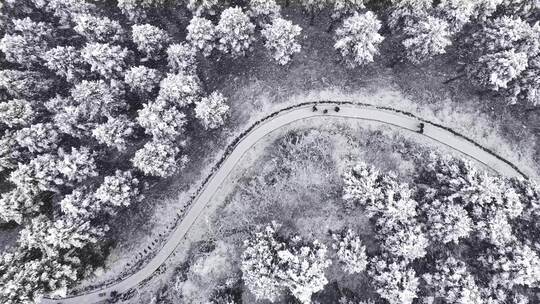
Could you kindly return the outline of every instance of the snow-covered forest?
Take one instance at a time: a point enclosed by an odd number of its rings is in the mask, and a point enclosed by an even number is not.
[[[80,281],[92,276],[107,261],[119,222],[130,221],[126,210],[136,208],[177,179],[191,186],[192,172],[209,172],[212,161],[201,157],[225,148],[228,140],[244,131],[243,117],[258,117],[269,109],[244,106],[231,91],[240,91],[236,78],[254,73],[250,61],[258,61],[286,73],[299,65],[306,76],[315,67],[294,61],[302,57],[313,31],[331,37],[321,54],[328,48],[334,64],[352,78],[380,64],[387,70],[397,66],[415,71],[443,58],[454,69],[443,84],[463,83],[494,104],[477,105],[487,115],[509,113],[519,122],[526,113],[529,125],[522,127],[537,140],[540,129],[540,59],[540,1],[534,0],[137,0],[3,0],[0,5],[0,233],[17,235],[14,239],[0,238],[0,303],[39,303],[43,297],[65,297]],[[235,256],[242,279],[199,303],[243,303],[239,289],[249,292],[255,301],[294,301],[311,304],[313,296],[330,283],[325,274],[331,265],[339,265],[344,279],[359,278],[374,289],[375,294],[320,300],[325,303],[370,303],[413,304],[430,298],[441,303],[529,304],[540,302],[540,240],[540,189],[533,179],[514,179],[487,173],[470,162],[434,153],[418,164],[415,177],[407,182],[364,161],[331,170],[342,173],[342,180],[332,182],[346,210],[366,215],[375,232],[367,237],[347,226],[329,233],[325,241],[296,233],[278,217],[248,223],[253,232],[243,245],[215,249]],[[244,191],[264,193],[275,186],[270,180],[256,186],[241,180]],[[318,160],[302,149],[295,157],[305,162]],[[534,161],[540,161],[536,142],[528,142]],[[181,303],[198,303],[187,298],[175,299]],[[227,73],[237,73],[235,78],[224,78]],[[286,89],[275,87],[275,95]],[[205,290],[204,284],[191,288]]]

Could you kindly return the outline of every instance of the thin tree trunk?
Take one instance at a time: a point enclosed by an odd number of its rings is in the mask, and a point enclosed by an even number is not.
[[[460,75],[459,75],[455,77],[449,79],[443,82],[443,84],[447,84],[453,81],[457,80],[466,76],[466,74],[462,74]]]
[[[329,26],[326,31],[328,33],[330,33],[333,29],[335,25],[338,21],[337,19],[332,19]]]

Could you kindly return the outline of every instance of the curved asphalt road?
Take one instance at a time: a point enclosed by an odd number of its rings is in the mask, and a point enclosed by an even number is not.
[[[412,116],[399,113],[395,111],[379,109],[372,106],[348,104],[339,104],[340,112],[333,111],[337,103],[326,102],[317,104],[318,111],[312,111],[313,103],[291,108],[265,120],[240,139],[228,157],[222,162],[220,167],[213,174],[197,197],[193,201],[190,208],[159,252],[140,270],[116,283],[98,290],[84,294],[55,300],[44,298],[41,303],[50,304],[54,303],[77,304],[95,303],[106,300],[113,290],[121,293],[137,287],[140,283],[153,274],[169,257],[210,201],[215,193],[247,151],[259,140],[272,131],[296,121],[317,116],[326,116],[359,119],[381,122],[414,132],[418,131],[418,126],[421,120]],[[465,154],[486,165],[494,171],[506,176],[523,177],[521,173],[509,164],[475,144],[439,126],[424,121],[425,125],[423,135]],[[326,108],[329,113],[322,113]]]

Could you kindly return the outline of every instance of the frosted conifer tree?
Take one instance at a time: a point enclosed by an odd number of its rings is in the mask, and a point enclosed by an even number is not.
[[[192,12],[194,16],[200,16],[204,14],[214,15],[217,7],[219,4],[219,0],[187,0],[187,8]]]
[[[186,39],[206,57],[210,56],[212,52],[216,46],[216,28],[210,20],[200,17],[194,16],[187,27],[187,31],[188,33]]]
[[[171,44],[167,49],[167,60],[170,71],[174,73],[193,74],[196,72],[197,63],[196,60],[196,50],[190,45],[186,43],[180,44]]]
[[[410,26],[419,19],[424,18],[429,14],[429,11],[432,7],[433,0],[391,0],[392,5],[391,8],[391,12],[388,19],[388,23],[390,27],[394,30],[398,30],[404,27]]]
[[[98,176],[97,168],[96,166],[94,157],[88,148],[83,147],[78,149],[73,147],[69,153],[60,148],[58,151],[57,169],[64,177],[66,181],[80,183],[89,178]]]
[[[406,50],[406,55],[409,60],[414,63],[420,63],[429,60],[435,55],[444,54],[447,46],[451,45],[450,34],[446,21],[434,17],[428,16],[428,17],[418,21],[408,26],[404,30],[405,34],[408,38],[402,41],[402,43]]]
[[[334,48],[338,50],[347,63],[349,67],[354,67],[372,62],[375,55],[378,54],[378,46],[385,39],[378,32],[381,27],[381,23],[373,13],[369,11],[363,14],[356,14],[344,20],[343,25],[336,30],[336,41]]]
[[[370,261],[371,265],[369,271],[370,276],[373,278],[373,284],[378,294],[390,304],[412,304],[414,300],[417,296],[419,281],[414,270],[408,267],[406,262],[400,261],[386,261],[380,257],[376,257]]]
[[[182,157],[177,164],[176,157],[180,150],[170,143],[166,142],[150,141],[144,145],[144,147],[136,152],[132,160],[134,166],[147,175],[162,177],[172,176],[179,169],[184,167],[187,162],[187,157]]]
[[[15,137],[17,141],[20,146],[28,149],[32,153],[40,153],[50,151],[56,149],[61,137],[53,124],[49,123],[37,123],[27,127],[19,130],[15,133]]]
[[[526,53],[515,52],[512,48],[512,50],[489,54],[484,55],[479,58],[477,65],[470,69],[470,73],[477,79],[480,84],[491,88],[496,91],[507,88],[509,83],[514,80],[527,68],[528,64]]]
[[[105,43],[112,42],[122,42],[124,39],[125,32],[118,21],[112,20],[106,17],[98,17],[88,14],[80,14],[75,17],[75,26],[73,29],[79,34],[85,37],[88,41]]]
[[[160,87],[158,95],[158,99],[177,106],[182,107],[192,104],[200,98],[201,90],[199,78],[195,75],[175,74],[169,73],[160,83]]]
[[[137,201],[141,201],[142,197],[138,188],[139,184],[139,180],[133,177],[131,171],[123,171],[117,170],[114,176],[106,176],[102,184],[97,189],[95,193],[95,198],[99,200],[104,204],[108,204],[117,207],[125,206],[126,207]]]
[[[449,304],[472,303],[484,303],[484,300],[472,274],[467,269],[465,263],[452,257],[446,259],[437,261],[435,264],[436,272],[424,274],[422,277],[427,284],[429,289],[433,289],[436,296],[442,298]]]
[[[59,46],[49,50],[44,54],[43,58],[45,61],[44,65],[56,74],[65,78],[69,82],[77,82],[85,73],[85,63],[81,56],[80,52],[72,46]]]
[[[126,102],[117,95],[112,87],[102,80],[92,81],[83,80],[72,88],[70,93],[73,100],[73,104],[78,110],[80,115],[90,121],[96,120],[97,118],[114,116],[117,111],[124,109],[126,106]]]
[[[0,198],[0,218],[6,222],[13,221],[18,224],[22,224],[24,218],[31,214],[37,213],[42,203],[38,200],[33,197],[28,193],[24,191],[19,188],[15,188],[10,191],[3,193]]]
[[[35,98],[40,98],[54,87],[54,82],[50,79],[46,78],[42,73],[31,71],[25,71],[9,70],[0,70],[0,88],[6,90],[9,95],[14,98],[26,98],[30,99]]]
[[[124,82],[129,86],[132,91],[140,93],[151,93],[157,86],[161,79],[160,73],[155,69],[149,68],[145,66],[137,66],[131,68],[127,70],[124,76]]]
[[[16,169],[10,173],[8,180],[18,188],[31,196],[34,196],[38,194],[42,191],[57,191],[57,186],[64,183],[57,167],[56,158],[50,154],[43,154],[35,157],[27,164],[19,163]]]
[[[365,0],[332,0],[333,4],[333,8],[331,16],[333,20],[337,20],[349,16],[354,15],[364,9],[365,9]]]
[[[326,247],[320,243],[316,241],[308,245],[302,245],[300,237],[295,237],[286,244],[277,240],[276,234],[281,225],[274,223],[257,232],[249,239],[244,242],[245,249],[242,255],[242,268],[244,282],[257,299],[267,299],[273,302],[284,290],[289,290],[293,296],[302,303],[311,303],[311,296],[324,288],[328,282],[323,271],[330,265],[330,260],[326,259]]]
[[[162,100],[158,100],[144,104],[143,109],[139,110],[138,113],[137,122],[144,128],[146,133],[153,136],[156,140],[172,141],[184,132],[183,128],[186,122],[186,115],[177,110],[174,106],[170,106]]]
[[[436,10],[441,19],[445,20],[449,26],[449,30],[451,33],[455,33],[460,32],[464,25],[468,23],[474,15],[475,15],[478,1],[460,0],[443,0],[437,5]]]
[[[349,229],[340,235],[336,234],[332,236],[335,242],[332,249],[336,250],[338,259],[341,264],[344,271],[350,274],[353,274],[363,272],[366,268],[368,262],[365,250],[367,248],[362,243],[361,239],[356,233]]]
[[[251,46],[255,39],[254,36],[255,25],[251,24],[249,17],[244,13],[240,7],[232,7],[225,10],[221,13],[219,22],[216,29],[218,40],[217,48],[224,53],[229,54],[233,57],[237,57],[244,56]]]
[[[258,25],[262,26],[266,24],[270,24],[275,18],[280,18],[280,13],[281,7],[277,4],[275,0],[249,0],[249,8],[248,15],[255,20],[256,20]]]
[[[426,210],[428,234],[434,240],[446,244],[452,242],[456,244],[462,239],[468,237],[472,230],[472,221],[467,212],[462,206],[447,200],[442,201],[436,200],[431,203],[425,205]]]
[[[128,50],[119,46],[106,43],[88,43],[81,51],[82,58],[90,65],[92,73],[93,71],[108,79],[118,76],[126,69],[126,62],[128,55]]]
[[[5,34],[3,38],[0,41],[0,49],[5,55],[7,61],[20,64],[26,67],[41,63],[41,57],[48,49],[50,40],[52,39],[53,33],[51,26],[43,22],[34,22],[28,17],[25,18],[13,20],[13,24],[14,34]]]
[[[328,0],[302,0],[300,1],[306,13],[308,13],[310,17],[310,24],[313,24],[315,18],[322,10],[326,8],[330,1]]]
[[[85,187],[74,188],[70,194],[64,196],[62,200],[59,203],[60,208],[65,215],[72,218],[91,219],[99,215],[99,212],[106,211],[110,211],[105,207],[95,198],[94,193],[91,192]]]
[[[294,24],[290,21],[280,18],[273,19],[271,24],[265,26],[261,33],[265,40],[265,46],[272,56],[279,64],[284,65],[290,61],[293,54],[300,52],[301,48],[300,44],[296,41],[297,37],[301,32],[300,26]]]
[[[133,25],[132,30],[132,38],[133,42],[137,45],[137,49],[141,52],[145,54],[149,58],[157,58],[166,47],[171,39],[169,35],[163,30],[155,26],[148,24],[143,24],[141,25]]]
[[[27,125],[31,123],[35,115],[31,102],[23,99],[13,99],[6,102],[0,102],[0,124],[3,124],[10,128],[17,126],[23,126]]]
[[[126,148],[128,143],[128,139],[133,135],[134,131],[135,123],[130,120],[125,115],[121,115],[115,118],[109,117],[106,123],[98,124],[92,131],[92,135],[98,142],[107,146],[115,148],[120,151],[124,151]]]
[[[205,129],[215,129],[223,125],[225,120],[228,115],[229,111],[229,106],[226,104],[227,100],[220,92],[214,92],[207,97],[203,97],[200,101],[196,102],[195,107],[195,117],[200,120]]]
[[[7,170],[15,168],[17,166],[17,162],[21,154],[19,150],[19,146],[17,142],[13,132],[6,130],[0,138],[0,172],[4,172]]]

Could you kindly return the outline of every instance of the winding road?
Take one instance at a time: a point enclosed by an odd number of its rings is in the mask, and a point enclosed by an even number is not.
[[[423,135],[464,154],[484,164],[499,174],[515,177],[527,177],[512,164],[471,140],[449,129],[422,119],[401,111],[369,105],[355,104],[348,102],[319,102],[319,103],[306,103],[283,109],[272,114],[255,124],[243,134],[231,145],[211,176],[207,179],[193,200],[189,209],[157,254],[145,265],[141,269],[117,282],[101,289],[78,295],[70,296],[63,299],[43,299],[40,303],[51,304],[55,303],[76,304],[94,303],[105,301],[114,292],[122,293],[132,290],[148,278],[171,256],[190,228],[201,214],[216,192],[248,150],[258,141],[271,132],[296,121],[319,116],[335,117],[357,119],[380,122],[414,132],[418,132],[420,123],[424,122],[424,130]],[[315,104],[317,108],[317,112],[312,109]],[[335,106],[339,106],[339,111],[335,111]]]

